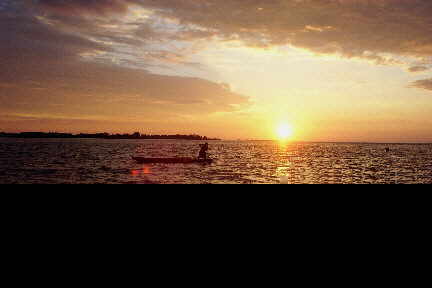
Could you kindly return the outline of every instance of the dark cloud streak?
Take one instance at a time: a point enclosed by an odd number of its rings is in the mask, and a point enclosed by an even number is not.
[[[412,83],[411,86],[411,87],[415,88],[424,89],[430,91],[432,91],[432,78],[429,79],[419,80]]]
[[[84,15],[95,15],[106,16],[115,13],[120,14],[126,12],[130,1],[116,0],[49,0],[38,0],[37,2],[42,9],[48,9],[53,12],[65,15],[81,16]]]
[[[413,66],[408,69],[409,72],[414,73],[419,73],[424,72],[430,70],[430,68],[426,66]]]

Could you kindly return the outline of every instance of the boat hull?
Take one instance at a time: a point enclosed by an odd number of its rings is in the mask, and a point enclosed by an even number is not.
[[[141,164],[191,164],[198,163],[209,164],[213,163],[213,159],[207,159],[187,158],[154,158],[136,157],[132,157],[134,158],[132,159]]]

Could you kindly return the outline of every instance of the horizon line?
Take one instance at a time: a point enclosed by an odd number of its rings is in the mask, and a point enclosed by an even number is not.
[[[219,137],[215,137],[203,136],[199,134],[194,133],[190,134],[163,134],[159,133],[155,134],[150,134],[138,132],[130,133],[122,133],[114,132],[110,133],[106,132],[96,132],[92,133],[88,132],[78,132],[74,133],[70,132],[63,132],[51,131],[47,132],[41,131],[32,131],[10,132],[0,131],[0,134],[23,134],[27,133],[29,134],[33,133],[56,134],[68,134],[73,136],[86,135],[94,135],[107,134],[112,136],[121,135],[132,135],[135,133],[139,133],[143,136],[197,136],[205,138],[210,141],[239,141],[243,142],[247,141],[266,142],[284,142],[294,144],[298,143],[337,144],[390,144],[394,145],[413,144],[427,145],[432,143],[431,141],[426,142],[412,141],[407,142],[395,141],[385,141],[381,142],[377,141],[333,141],[325,140],[321,141],[311,140],[292,140],[282,141],[278,139],[232,139]]]

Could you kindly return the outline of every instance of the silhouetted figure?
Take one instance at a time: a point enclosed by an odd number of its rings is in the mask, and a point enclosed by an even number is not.
[[[388,154],[390,152],[390,148],[387,147],[385,150]]]
[[[209,144],[207,143],[203,144],[200,144],[200,148],[201,148],[199,153],[198,158],[199,159],[207,160],[207,152],[209,149]]]

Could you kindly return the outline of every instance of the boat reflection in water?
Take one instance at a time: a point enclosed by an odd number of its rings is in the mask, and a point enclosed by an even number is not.
[[[151,167],[147,165],[144,165],[142,169],[136,169],[131,171],[131,175],[134,177],[138,177],[142,175],[148,175],[152,174],[151,171]]]

